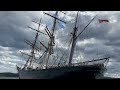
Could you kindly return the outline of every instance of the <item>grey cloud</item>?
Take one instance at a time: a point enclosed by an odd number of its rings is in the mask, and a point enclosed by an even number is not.
[[[98,43],[97,41],[94,43],[89,43],[85,45],[77,45],[76,48],[75,54],[77,54],[73,57],[79,57],[77,56],[83,55],[86,60],[91,60],[89,59],[97,58],[97,55],[95,54],[98,54],[98,57],[103,57],[110,56],[113,61],[119,61],[120,55],[119,57],[120,50],[119,46],[120,44],[119,38],[120,38],[119,32],[120,34],[119,25],[120,17],[120,12],[114,12],[110,11],[112,12],[101,12],[99,16],[93,22],[81,35],[78,39],[78,42],[82,42],[84,40],[88,40],[92,38],[99,41]],[[15,56],[19,59],[18,61],[9,61],[21,65],[23,64],[19,61],[20,60],[22,60],[21,55],[16,51],[21,50],[27,50],[27,46],[24,42],[23,43],[24,39],[29,39],[27,40],[33,41],[35,34],[35,32],[27,28],[27,26],[34,26],[31,21],[34,20],[35,20],[39,21],[39,17],[45,17],[42,22],[44,23],[51,24],[49,25],[50,29],[52,27],[51,20],[52,20],[50,17],[46,16],[42,16],[42,12],[25,12],[27,11],[17,12],[12,11],[6,12],[8,11],[2,12],[1,10],[0,15],[0,47],[1,45],[0,50],[4,52],[7,51],[6,47],[10,48],[7,50],[13,52],[8,54],[10,55],[12,59]],[[64,30],[60,30],[58,27],[56,34],[56,37],[62,45],[63,46],[68,46],[64,44],[70,40],[70,32],[74,31],[73,30],[74,25],[74,21],[72,18],[72,21],[69,21],[68,19],[68,23],[66,25]],[[78,25],[79,31],[80,32],[88,23],[93,17],[95,14],[96,16],[96,12],[89,12],[94,14],[93,15],[89,14],[81,14],[79,17]],[[118,20],[117,21],[116,23],[101,23],[101,25],[98,21],[99,17],[101,19],[110,19],[111,21],[114,19]],[[48,37],[42,38],[45,36],[41,35],[39,37],[40,42],[41,41],[45,41],[44,43],[48,44],[47,43],[46,38]],[[59,50],[62,51],[69,52],[68,50],[63,47],[59,48],[61,47],[58,45]],[[4,69],[9,70],[3,67],[3,66],[8,67],[10,67],[9,64],[7,65],[4,64],[0,62],[0,63]],[[71,13],[71,16],[75,17],[76,13]],[[1,53],[0,56],[1,57],[3,57],[5,55]],[[55,52],[59,51],[56,49],[55,48]],[[24,61],[28,59],[26,58],[24,58],[24,60]],[[10,70],[13,71],[12,66]],[[113,65],[115,65],[114,62]],[[113,67],[115,66],[110,66]],[[116,72],[118,71],[113,71]]]

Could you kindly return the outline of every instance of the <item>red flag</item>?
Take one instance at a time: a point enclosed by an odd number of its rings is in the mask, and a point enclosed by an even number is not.
[[[104,19],[99,19],[99,23],[105,22],[109,22],[110,21],[106,19],[102,20]]]

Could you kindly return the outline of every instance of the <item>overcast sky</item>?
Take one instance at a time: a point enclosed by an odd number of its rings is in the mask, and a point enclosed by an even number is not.
[[[89,60],[106,57],[111,57],[108,66],[108,70],[106,74],[106,75],[118,77],[120,72],[119,66],[120,67],[119,61],[120,55],[120,46],[119,48],[120,42],[120,16],[120,12],[116,11],[86,11],[84,12],[80,12],[79,14],[78,27],[79,32],[83,29],[96,14],[99,14],[96,18],[90,25],[82,34],[78,39],[78,41],[75,50],[74,60],[80,61]],[[17,72],[15,66],[17,65],[21,66],[25,63],[26,59],[27,58],[23,57],[19,51],[22,50],[26,51],[29,50],[24,42],[24,39],[33,40],[35,35],[35,32],[27,28],[27,26],[31,26],[32,27],[37,28],[37,24],[32,23],[33,19],[35,21],[39,21],[39,18],[42,18],[42,22],[43,24],[47,24],[50,29],[52,26],[52,18],[46,15],[44,15],[42,11],[0,11],[0,72]],[[59,48],[64,49],[65,49],[65,45],[67,38],[69,41],[69,36],[71,31],[73,30],[76,13],[75,11],[65,11],[66,15],[60,12],[58,17],[63,20],[67,22],[67,24],[64,24],[59,22],[56,29],[56,41],[58,45],[59,43]],[[109,20],[109,23],[100,23],[99,24],[98,19],[105,19]],[[44,11],[50,13],[48,14],[53,14],[56,12],[52,11]],[[46,40],[46,38],[42,38],[42,40]],[[43,37],[42,34],[39,38]],[[41,30],[43,31],[43,29],[41,26]]]

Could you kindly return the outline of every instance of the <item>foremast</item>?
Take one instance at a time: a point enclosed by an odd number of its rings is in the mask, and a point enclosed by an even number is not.
[[[34,28],[28,26],[28,28],[29,28],[37,32],[33,43],[29,42],[31,41],[25,40],[26,43],[32,47],[32,49],[30,55],[23,52],[20,52],[23,54],[29,56],[28,60],[27,61],[22,69],[25,69],[27,66],[27,70],[29,68],[33,68],[32,63],[32,62],[35,58],[35,50],[38,50],[39,52],[40,48],[36,46],[37,38],[38,40],[39,33],[41,33],[47,35],[44,33],[39,31],[40,27],[41,23],[40,25],[41,21],[41,17],[40,19],[38,27],[38,29],[34,29]],[[34,21],[33,20],[33,22],[34,22]]]

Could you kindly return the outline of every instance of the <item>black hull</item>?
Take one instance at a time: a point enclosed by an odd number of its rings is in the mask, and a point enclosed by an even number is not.
[[[18,71],[20,80],[21,79],[73,79],[88,78],[97,78],[104,75],[103,74],[103,73],[105,70],[104,66],[97,65],[99,66],[93,65],[89,65],[87,66],[79,66],[63,67],[59,67],[46,69],[38,70],[23,70],[19,69]]]

